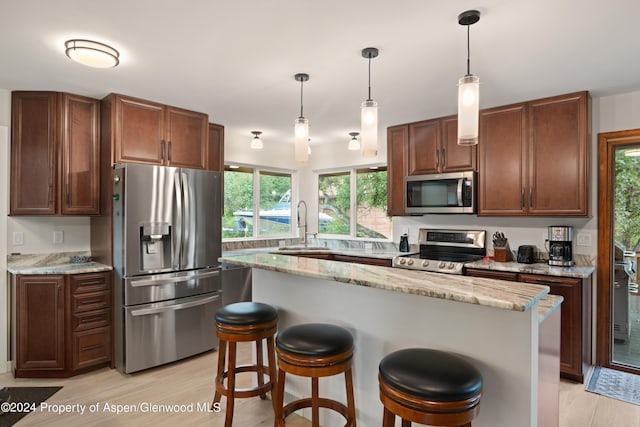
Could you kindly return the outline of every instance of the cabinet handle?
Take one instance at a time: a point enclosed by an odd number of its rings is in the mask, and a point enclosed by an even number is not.
[[[52,198],[53,188],[53,184],[51,183],[49,184],[48,193],[48,197],[49,203],[51,203],[53,202]]]
[[[70,183],[67,183],[66,186],[66,202],[67,206],[70,206]]]
[[[435,159],[436,161],[436,165],[434,166],[439,167],[439,151],[440,150],[436,149]]]
[[[168,161],[170,162],[172,159],[172,145],[171,141],[168,141]]]
[[[103,303],[104,301],[105,300],[101,298],[99,299],[86,300],[80,303],[81,306],[95,304]]]
[[[165,150],[165,140],[161,140],[161,160],[164,161],[165,159],[165,154],[164,156]]]
[[[88,346],[81,348],[81,351],[89,351],[97,349],[104,347],[104,345],[102,344],[95,344],[97,345]]]
[[[521,193],[521,209],[524,209],[524,202],[525,194],[524,196],[525,191],[524,188],[522,188]]]
[[[442,151],[442,162],[441,162],[443,167],[445,167],[446,163],[445,148],[443,148]]]
[[[533,207],[532,194],[532,187],[530,187],[529,202],[529,206],[532,207]]]

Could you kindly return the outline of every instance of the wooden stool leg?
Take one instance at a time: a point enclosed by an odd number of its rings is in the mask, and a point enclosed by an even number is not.
[[[319,420],[319,396],[318,377],[312,377],[312,427],[320,427]]]
[[[267,353],[269,368],[269,379],[271,383],[271,394],[272,404],[274,407],[274,412],[275,414],[276,400],[275,392],[277,389],[277,379],[276,366],[275,355],[274,340],[273,335],[267,338]]]
[[[284,392],[285,376],[286,374],[284,370],[280,369],[278,372],[278,379],[276,383],[275,390],[275,397],[272,392],[272,397],[276,402],[274,405],[274,427],[279,427],[284,426],[283,416],[284,400]]]
[[[395,423],[395,414],[385,407],[384,409],[383,416],[383,420],[382,427],[394,427]]]
[[[471,422],[470,422],[459,426],[457,427],[470,427],[472,426]]]
[[[347,400],[347,404],[350,426],[352,427],[356,427],[356,420],[355,405],[353,385],[352,371],[350,367],[345,373],[346,394]]]
[[[262,340],[256,340],[256,350],[257,382],[260,387],[264,385],[264,375],[262,374],[263,366],[263,349]],[[260,399],[264,400],[267,398],[266,393],[260,395]]]
[[[225,427],[231,427],[232,425],[234,405],[235,396],[236,354],[236,349],[237,345],[234,341],[229,343],[229,348],[227,386],[227,399],[225,423]]]
[[[215,403],[220,402],[221,394],[218,390],[218,383],[223,384],[224,380],[225,359],[226,353],[226,341],[220,340],[219,344],[218,353],[218,359],[217,374],[215,380],[215,389],[214,398],[212,402],[212,410]]]
[[[407,420],[403,419],[402,420],[402,427],[411,427],[411,422]]]

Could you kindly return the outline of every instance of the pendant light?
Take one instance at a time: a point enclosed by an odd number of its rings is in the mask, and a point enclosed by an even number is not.
[[[371,99],[371,59],[377,57],[379,52],[377,48],[371,47],[362,49],[361,53],[363,57],[368,59],[368,97],[361,105],[361,141],[362,155],[365,157],[374,157],[378,155],[377,142],[378,133],[377,118],[377,103]]]
[[[353,150],[351,151],[360,150],[361,146],[360,142],[358,141],[357,137],[359,134],[359,132],[350,132],[349,135],[351,136],[351,140],[349,142],[348,146],[348,150]]]
[[[82,39],[72,39],[65,42],[65,54],[71,59],[81,64],[96,68],[111,68],[119,65],[119,52],[110,46],[99,42]]]
[[[254,136],[255,137],[251,140],[250,147],[251,149],[258,150],[263,149],[263,143],[260,138],[260,136],[262,132],[260,131],[253,131],[251,132]]]
[[[304,73],[299,73],[295,75],[295,80],[300,82],[300,116],[296,119],[294,128],[295,134],[294,144],[295,148],[295,161],[299,163],[306,163],[308,160],[308,155],[309,125],[308,121],[303,114],[303,83],[309,80],[309,75]]]
[[[473,145],[478,143],[479,103],[479,77],[475,76],[470,73],[470,50],[469,27],[479,21],[480,17],[480,12],[476,10],[469,10],[462,13],[458,16],[458,23],[467,27],[467,71],[466,75],[459,79],[458,86],[458,145]]]

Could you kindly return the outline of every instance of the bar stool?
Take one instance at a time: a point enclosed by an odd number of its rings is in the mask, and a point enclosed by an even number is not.
[[[349,331],[336,325],[317,323],[311,323],[292,326],[279,332],[276,341],[276,349],[279,371],[276,385],[275,426],[284,426],[286,417],[292,413],[303,408],[312,407],[312,427],[319,427],[319,407],[327,408],[341,414],[346,420],[345,427],[355,427],[356,423],[352,373],[353,338]],[[311,398],[299,399],[284,406],[285,373],[311,378],[312,386]],[[344,372],[345,378],[347,405],[331,399],[319,397],[318,378],[332,376]]]
[[[411,348],[394,352],[383,358],[379,366],[380,399],[384,407],[382,427],[390,427],[394,425],[396,415],[402,417],[402,427],[410,427],[412,422],[437,426],[471,426],[471,421],[478,415],[483,381],[480,372],[472,365],[457,355],[432,349]]]
[[[272,390],[272,401],[276,370],[274,343],[274,336],[277,329],[278,314],[272,306],[256,302],[241,302],[224,306],[216,311],[216,334],[219,339],[219,352],[217,372],[215,380],[215,393],[212,408],[224,395],[227,399],[226,406],[225,427],[231,427],[233,417],[234,399],[258,396],[266,400],[266,393]],[[236,366],[236,347],[238,342],[252,342],[256,342],[256,365],[250,365]],[[236,388],[236,374],[245,372],[256,372],[258,387],[240,389]],[[267,348],[268,366],[263,366],[263,339],[267,340]],[[264,378],[265,374],[269,376],[269,381],[265,383]]]

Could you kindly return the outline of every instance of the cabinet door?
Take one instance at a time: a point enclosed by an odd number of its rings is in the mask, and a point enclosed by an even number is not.
[[[10,215],[51,215],[57,213],[56,198],[58,182],[56,178],[57,162],[58,117],[59,99],[58,94],[54,92],[12,92],[12,117]]]
[[[464,274],[467,276],[494,279],[512,281],[518,281],[518,273],[503,271],[490,270],[480,269],[465,269]]]
[[[65,335],[65,306],[64,275],[17,275],[16,280],[16,376],[20,376],[19,370],[34,370],[63,371],[65,367],[64,339]]]
[[[529,117],[530,135],[529,164],[530,176],[529,215],[560,216],[588,216],[589,161],[590,155],[588,132],[588,94],[583,92],[529,102]]]
[[[208,136],[209,129],[208,124],[208,115],[173,107],[166,107],[166,139],[167,147],[166,164],[170,166],[191,168],[204,169],[206,165]]]
[[[582,329],[583,331],[582,320],[583,305],[582,296],[582,279],[555,277],[526,274],[520,274],[520,281],[524,282],[549,286],[550,290],[550,294],[563,296],[564,300],[561,306],[561,343],[560,356],[561,372],[563,376],[575,380],[582,381],[582,352],[583,348]]]
[[[400,216],[405,215],[404,206],[404,181],[407,171],[408,125],[400,125],[387,128],[387,215],[392,216]]]
[[[213,171],[224,172],[224,127],[220,125],[209,123],[209,134],[207,150],[208,151],[207,158],[207,169]]]
[[[75,370],[89,367],[95,365],[109,362],[111,359],[111,327],[104,327],[78,331],[73,334],[72,367]]]
[[[163,165],[165,157],[166,143],[164,139],[165,122],[163,105],[147,101],[120,96],[116,96],[114,100],[115,104],[115,134],[114,139],[115,147],[115,162],[130,162]]]
[[[476,145],[467,146],[457,144],[457,115],[451,116],[441,119],[442,133],[441,163],[442,167],[442,172],[449,172],[468,171],[476,169]]]
[[[524,215],[526,211],[525,203],[526,173],[526,112],[525,103],[485,110],[480,112],[478,159],[479,164],[478,215]]]
[[[74,214],[97,215],[99,210],[99,100],[68,94],[63,94],[62,99],[62,139],[61,200],[61,214]]]
[[[408,175],[414,175],[438,173],[441,169],[441,154],[440,149],[441,143],[440,120],[436,119],[409,124],[408,155]]]

